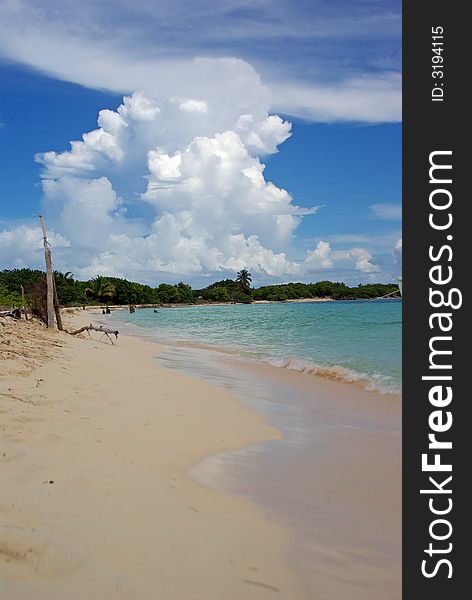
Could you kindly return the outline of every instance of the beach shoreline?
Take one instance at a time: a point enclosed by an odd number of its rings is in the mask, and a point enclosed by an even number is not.
[[[228,352],[219,347],[186,343],[161,343],[158,330],[147,333],[163,346],[157,361],[168,368],[192,375],[229,390],[246,405],[264,415],[270,424],[283,432],[285,438],[255,444],[239,451],[211,455],[190,469],[191,476],[211,487],[247,498],[261,507],[266,514],[289,529],[291,536],[291,561],[304,577],[310,598],[348,597],[354,599],[376,599],[381,591],[383,598],[393,599],[401,597],[401,395],[367,389],[357,381],[334,380],[330,377],[283,368]],[[129,329],[122,323],[128,333],[139,336],[141,328],[133,325]]]
[[[85,305],[85,311],[101,310],[107,307],[114,311],[129,310],[129,305],[133,306],[137,309],[153,308],[158,309],[196,307],[227,306],[244,305],[244,303],[239,302],[197,301],[199,302],[189,303],[182,302],[176,303],[159,303],[137,304],[108,304],[104,302],[100,304],[90,305]],[[318,303],[333,302],[337,300],[330,297],[307,297],[305,298],[295,298],[283,300],[252,300],[251,304],[273,304],[306,303]],[[72,313],[83,310],[83,306],[76,305],[72,306],[65,306],[62,310]],[[371,298],[360,298],[356,299],[350,298],[348,299],[339,299],[338,301],[346,302],[355,301],[371,301]]]
[[[191,476],[215,489],[247,498],[261,507],[265,514],[289,529],[291,536],[291,560],[304,579],[310,597],[349,597],[355,600],[377,599],[380,589],[385,598],[393,600],[401,596],[401,394],[369,388],[365,380],[336,377],[337,370],[323,369],[318,373],[285,368],[206,344],[162,342],[158,331],[137,326],[131,320],[110,321],[132,335],[142,335],[160,344],[159,364],[199,378],[228,389],[245,404],[265,416],[270,424],[283,432],[285,439],[259,443],[235,452],[225,452],[210,456],[188,470]],[[306,424],[304,433],[300,431],[299,420]]]
[[[187,328],[182,327],[183,320],[176,321],[173,313],[166,318],[163,312],[157,311],[157,316],[148,310],[128,317],[126,310],[117,310],[108,315],[101,315],[100,309],[92,309],[91,312],[102,326],[119,327],[124,333],[149,341],[154,341],[165,347],[196,348],[240,359],[252,368],[256,365],[268,365],[287,372],[294,372],[305,376],[314,378],[313,385],[326,381],[338,382],[401,399],[401,373],[392,372],[388,364],[377,360],[377,366],[374,370],[367,364],[353,364],[350,356],[343,355],[333,361],[333,354],[319,352],[320,347],[330,347],[330,340],[325,338],[316,350],[318,356],[310,355],[313,347],[305,354],[293,350],[293,341],[279,336],[277,345],[272,339],[271,347],[264,346],[263,338],[253,339],[246,337],[244,331],[238,338],[225,334],[225,328],[228,324],[226,311],[215,315],[214,322],[219,330],[215,337],[216,330],[208,324],[209,312],[202,315],[196,310],[187,322]],[[280,314],[270,316],[274,323],[283,323],[287,327],[289,316]],[[326,317],[344,314],[342,311],[311,317],[306,323],[315,322]],[[239,314],[239,318],[249,325],[251,317],[249,313]],[[206,320],[208,329],[204,331],[198,328],[201,317]],[[219,307],[215,306],[200,307],[204,313],[206,308],[214,308],[217,312]],[[266,302],[261,302],[257,310],[262,311]],[[306,342],[306,338],[296,340],[300,345]],[[363,331],[357,330],[356,336],[364,335]],[[359,344],[359,339],[352,339],[353,344]],[[376,344],[382,343],[377,339],[371,341]],[[314,331],[313,335],[318,336],[319,332]],[[190,310],[195,307],[184,307]],[[285,349],[292,348],[288,353]],[[388,358],[391,363],[391,354]]]
[[[280,434],[228,393],[199,380],[165,370],[155,365],[156,345],[121,335],[116,346],[90,339],[78,339],[61,332],[49,332],[37,325],[38,339],[32,325],[24,322],[2,327],[2,351],[11,352],[3,363],[1,382],[2,418],[2,480],[0,554],[0,591],[11,599],[154,598],[266,598],[268,590],[287,598],[304,598],[303,585],[287,560],[289,544],[287,531],[270,521],[250,502],[207,488],[184,474],[188,468],[214,452],[244,447],[261,440],[277,438]],[[21,369],[22,357],[35,342],[50,348],[33,363]],[[89,324],[91,314],[73,314],[74,327]],[[15,354],[17,337],[24,337],[22,354]],[[26,326],[24,336],[18,332]]]
[[[199,481],[214,488],[249,499],[261,507],[266,515],[288,528],[291,535],[291,562],[303,576],[310,598],[349,598],[355,600],[375,600],[379,597],[394,600],[401,596],[401,397],[395,394],[382,394],[351,384],[287,370],[250,360],[236,360],[230,355],[198,348],[169,347],[159,355],[159,363],[186,373],[197,373],[219,386],[227,388],[251,408],[265,415],[269,423],[284,433],[284,438],[256,443],[244,449],[211,455],[190,469],[189,473]]]

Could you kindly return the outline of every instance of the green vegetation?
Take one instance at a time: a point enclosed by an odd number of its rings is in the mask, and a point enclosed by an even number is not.
[[[243,291],[243,292],[248,293],[250,292],[250,285],[252,281],[251,274],[245,269],[243,269],[237,273],[237,277],[236,281],[240,286]]]
[[[141,284],[118,278],[100,276],[87,281],[77,281],[70,272],[65,273],[55,272],[55,280],[59,301],[62,306],[107,304],[114,305],[143,304],[170,304],[212,302],[227,302],[250,303],[256,300],[285,301],[290,299],[313,298],[330,298],[338,300],[376,298],[398,290],[397,284],[372,284],[350,287],[342,283],[323,281],[315,283],[293,283],[263,286],[256,289],[251,288],[251,274],[244,268],[237,275],[236,280],[228,279],[215,282],[203,289],[193,290],[189,285],[182,282],[174,285],[162,283],[156,287]],[[45,278],[44,272],[29,269],[0,270],[0,306],[7,308],[21,305],[21,284],[27,289],[32,285]]]
[[[116,291],[115,285],[111,281],[104,277],[99,276],[90,280],[90,286],[85,289],[85,294],[90,297],[100,302],[105,302],[109,301],[114,298]]]
[[[227,279],[210,284],[207,288],[193,291],[194,298],[208,302],[228,302],[251,303],[253,299],[252,295],[253,291],[250,287],[246,287],[238,280]]]
[[[350,287],[342,283],[327,281],[322,281],[315,283],[292,283],[277,285],[264,286],[257,289],[253,290],[253,300],[260,300],[283,301],[291,299],[312,298],[331,298],[337,300],[345,300],[366,299],[380,297],[398,290],[397,284],[374,284],[360,285],[356,287]]]
[[[19,307],[21,303],[21,294],[10,290],[7,286],[0,282],[0,307],[3,307],[7,309],[14,307]]]

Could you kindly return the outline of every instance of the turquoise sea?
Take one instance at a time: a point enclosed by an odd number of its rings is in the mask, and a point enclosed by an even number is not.
[[[402,300],[380,300],[376,301],[343,301],[307,303],[285,303],[238,305],[202,306],[150,309],[138,309],[133,315],[126,311],[115,311],[112,320],[137,327],[142,335],[164,343],[216,348],[239,356],[269,363],[278,367],[320,375],[329,378],[362,383],[366,388],[397,393],[401,391],[401,352]]]

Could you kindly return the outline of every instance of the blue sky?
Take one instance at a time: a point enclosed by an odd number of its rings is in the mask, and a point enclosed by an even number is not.
[[[200,2],[159,2],[121,2],[46,2],[6,2],[0,9],[0,81],[0,237],[1,267],[41,266],[41,238],[34,215],[42,210],[47,218],[57,266],[84,278],[106,273],[153,283],[183,279],[198,285],[248,266],[256,284],[271,281],[333,279],[354,283],[392,280],[400,271],[401,241],[401,18],[399,2]]]

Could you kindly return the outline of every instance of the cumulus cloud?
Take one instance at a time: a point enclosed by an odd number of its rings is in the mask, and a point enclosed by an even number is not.
[[[355,260],[355,268],[359,271],[366,273],[376,273],[380,271],[380,267],[372,262],[372,257],[371,253],[367,250],[363,248],[354,248],[349,251],[349,256]]]
[[[185,224],[185,229],[191,235],[204,231],[207,238],[217,241],[231,231],[236,232],[243,231],[256,236],[266,244],[278,243],[283,244],[289,240],[299,221],[298,213],[300,209],[292,203],[292,199],[288,192],[265,180],[263,175],[264,167],[257,157],[253,156],[236,131],[226,131],[211,137],[196,137],[186,149],[171,156],[165,153],[154,151],[148,152],[148,187],[142,198],[161,211],[179,211],[180,220]]]
[[[307,271],[326,268],[331,268],[333,265],[333,261],[332,250],[330,244],[324,241],[320,241],[313,250],[308,250],[307,255],[305,259],[304,266]]]
[[[236,125],[236,130],[248,149],[256,154],[271,154],[277,152],[277,147],[287,139],[291,134],[291,125],[288,121],[284,121],[277,115],[269,115],[266,119],[255,121],[253,115],[249,114],[243,114],[238,119]]]
[[[380,270],[372,254],[372,236],[339,240],[321,240],[294,261],[294,241],[300,223],[321,208],[316,198],[308,208],[298,206],[289,193],[266,179],[264,162],[291,136],[291,123],[274,113],[320,122],[397,123],[401,118],[401,80],[398,48],[401,31],[401,5],[381,0],[371,3],[320,3],[315,11],[288,0],[250,5],[244,0],[201,2],[163,0],[159,2],[114,0],[112,12],[108,2],[61,0],[17,0],[0,3],[0,56],[55,78],[93,88],[126,95],[118,110],[101,109],[96,129],[71,142],[68,152],[44,152],[35,156],[42,169],[44,200],[56,264],[86,278],[103,272],[155,283],[156,278],[193,279],[248,268],[258,277],[309,278],[326,271],[354,272],[356,277],[373,277]],[[0,232],[0,247],[6,266],[42,265],[41,244],[36,244],[37,229],[24,226]],[[371,207],[378,218],[397,219],[394,205],[378,204]]]
[[[289,251],[294,234],[303,217],[316,214],[320,206],[298,207],[288,191],[265,179],[263,157],[274,152],[291,134],[291,124],[270,112],[259,100],[251,107],[229,108],[218,104],[196,104],[194,99],[171,98],[151,99],[141,92],[126,97],[116,111],[106,109],[99,112],[97,129],[86,133],[65,152],[44,152],[35,158],[42,166],[44,200],[57,266],[71,270],[79,277],[90,277],[103,273],[154,283],[160,279],[214,276],[248,268],[257,276],[279,278],[308,277],[315,272],[331,268],[353,269],[365,275],[379,271],[369,251],[358,246],[345,250],[333,250],[328,242],[321,241],[300,260],[291,260]],[[28,256],[31,264],[40,265],[37,231],[19,228],[1,233],[1,247],[9,247],[10,264],[17,267],[12,252]],[[144,211],[147,218],[133,215],[137,208]],[[35,257],[22,251],[29,246]]]
[[[345,250],[333,250],[330,244],[324,241],[319,241],[314,250],[308,250],[303,266],[304,272],[321,269],[328,269],[333,267],[349,269],[353,268],[362,273],[376,273],[380,271],[379,266],[372,262],[373,258],[372,254],[366,249],[357,247]]]

